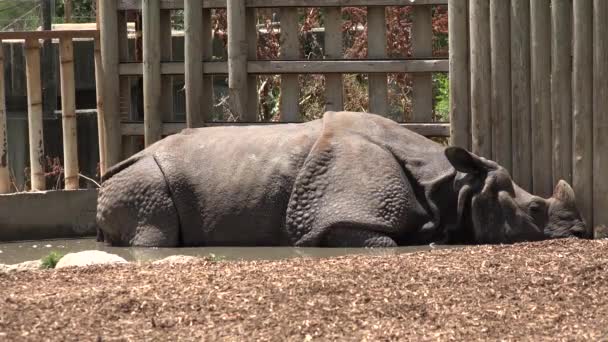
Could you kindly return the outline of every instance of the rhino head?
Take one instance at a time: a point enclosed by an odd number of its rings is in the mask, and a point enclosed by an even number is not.
[[[508,243],[570,237],[589,238],[589,233],[575,203],[574,191],[566,181],[560,180],[554,190],[552,197],[546,199],[529,193],[513,182],[509,173],[505,168],[494,162],[478,156],[458,147],[450,147],[445,150],[446,157],[458,172],[454,184],[459,193],[459,215],[472,229],[475,243]]]

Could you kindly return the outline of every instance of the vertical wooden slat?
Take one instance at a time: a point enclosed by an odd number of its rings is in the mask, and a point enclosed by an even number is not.
[[[244,114],[243,121],[250,122],[258,121],[258,110],[257,75],[253,74],[249,74],[247,77],[247,84],[248,94],[247,99],[248,103]],[[246,27],[247,35],[248,57],[249,60],[257,60],[257,37],[256,16],[256,12],[255,8],[246,8]]]
[[[280,51],[281,59],[286,60],[299,58],[298,16],[297,8],[282,8],[280,20],[281,28],[281,40]],[[281,121],[288,122],[300,121],[299,108],[299,92],[298,75],[284,75],[281,75],[281,101],[280,105],[281,115]]]
[[[184,5],[184,38],[185,82],[186,104],[186,119],[187,127],[199,127],[203,124],[202,115],[201,96],[203,88],[203,66],[202,61],[203,55],[202,34],[203,20],[202,11],[199,0],[185,0]]]
[[[573,186],[577,200],[577,205],[591,233],[593,225],[593,44],[593,0],[574,0],[573,5],[573,76],[572,89],[573,99]]]
[[[160,45],[161,61],[166,62],[172,61],[173,56],[172,51],[172,35],[171,12],[170,10],[161,10],[160,15],[160,20],[159,24],[160,28]],[[161,75],[161,103],[160,105],[163,121],[168,122],[175,121],[175,118],[173,104],[173,76],[169,75]],[[199,56],[199,63],[200,61],[200,54]],[[200,6],[198,6],[200,12]]]
[[[449,74],[450,128],[450,144],[454,146],[470,149],[471,142],[469,95],[469,54],[468,45],[469,41],[468,36],[468,0],[453,0],[448,2],[448,16],[449,30],[448,34],[449,44]]]
[[[4,50],[2,45],[2,41],[0,41],[0,194],[2,194],[10,192],[10,176],[8,165],[8,155],[7,132],[6,100],[5,95],[6,90],[5,86],[4,59]]]
[[[532,191],[531,144],[531,124],[530,120],[531,114],[530,83],[530,13],[529,0],[511,0],[511,74],[512,132],[512,176],[514,181],[527,191]]]
[[[120,108],[121,121],[133,121],[137,120],[136,113],[131,110],[131,77],[127,76],[119,76]],[[117,15],[119,50],[119,61],[126,62],[129,60],[129,44],[127,28],[127,17],[125,11],[119,11]],[[130,136],[122,136],[122,157],[124,160],[137,152],[137,141],[138,137]]]
[[[107,117],[104,106],[104,86],[105,82],[101,50],[101,43],[99,39],[95,39],[94,44],[95,81],[96,85],[96,96],[97,116],[99,151],[99,168],[100,178],[104,175],[108,167],[107,158],[107,150],[106,139],[108,135],[105,128],[105,120]]]
[[[385,7],[368,6],[368,58],[372,59],[387,58],[387,49]],[[384,115],[388,115],[388,98],[387,75],[384,73],[369,73],[369,112],[375,114]]]
[[[341,8],[337,7],[329,7],[325,9],[325,26],[324,41],[325,57],[329,59],[339,59],[343,58],[342,18],[341,12]],[[325,77],[325,90],[326,104],[325,109],[328,111],[341,111],[343,108],[343,80],[341,74],[327,74]]]
[[[472,151],[474,153],[487,158],[492,158],[491,98],[491,80],[490,33],[489,2],[486,0],[470,0],[470,50],[471,72],[471,117]]]
[[[608,2],[604,0],[594,0],[593,22],[594,28],[593,37],[594,41],[593,82],[593,96],[594,100],[593,117],[593,194],[594,218],[593,223],[595,227],[602,226],[608,226],[608,178],[606,175],[608,168],[608,80],[608,40],[608,22],[606,18],[608,15]]]
[[[29,143],[31,178],[31,190],[45,190],[44,161],[45,161],[44,150],[42,108],[42,95],[40,65],[40,45],[38,39],[27,39],[25,42],[26,76],[28,111]]]
[[[99,15],[101,66],[100,70],[99,79],[103,81],[101,89],[101,93],[103,97],[101,100],[102,111],[97,114],[103,116],[103,130],[104,136],[100,138],[100,143],[105,143],[105,160],[101,170],[106,170],[111,166],[119,162],[122,151],[121,146],[121,131],[119,99],[119,72],[118,68],[119,58],[117,3],[114,1],[99,1]]]
[[[413,6],[413,13],[412,38],[412,53],[413,57],[419,57],[428,58],[432,57],[432,45],[433,39],[431,6]],[[414,122],[433,122],[433,96],[432,73],[415,73],[411,75],[413,80],[412,99],[412,118]]]
[[[201,93],[199,93],[201,97],[201,122],[209,121],[211,117],[214,99],[213,96],[213,75],[203,75],[203,88]],[[211,22],[211,9],[203,9],[202,16],[203,20],[202,24],[201,41],[203,52],[203,60],[207,61],[211,60],[213,53],[213,46]]]
[[[143,45],[143,86],[144,108],[144,138],[146,147],[161,139],[162,127],[162,119],[160,107],[161,89],[161,82],[160,59],[161,55],[160,46],[160,5],[159,1],[151,0],[142,0],[142,23]]]
[[[248,93],[247,86],[247,58],[248,52],[247,45],[246,22],[246,9],[244,1],[238,0],[227,0],[228,42],[228,62],[229,84],[230,108],[233,115],[241,120],[245,120]]]
[[[533,193],[540,196],[546,197],[552,194],[552,139],[551,116],[551,63],[550,0],[536,0],[530,2],[531,24],[531,87],[532,109],[531,113],[532,131],[532,169]]]
[[[572,43],[572,2],[568,0],[552,0],[552,50],[551,105],[553,132],[553,179],[551,183],[555,184],[561,179],[571,183],[572,163],[572,74],[571,51]]]
[[[74,62],[73,43],[71,38],[60,39],[60,55],[61,95],[62,117],[63,140],[64,162],[65,189],[70,190],[75,190],[79,188],[79,176],[76,115],[75,96]]]
[[[492,154],[495,161],[511,172],[512,168],[512,154],[511,150],[512,142],[511,96],[510,69],[510,18],[509,14],[510,8],[510,4],[509,0],[490,0],[490,7],[491,45],[491,80],[492,85],[491,89],[492,135]]]

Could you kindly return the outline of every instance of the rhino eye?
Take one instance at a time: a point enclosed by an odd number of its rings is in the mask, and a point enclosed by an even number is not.
[[[528,209],[529,209],[529,212],[534,215],[539,214],[541,214],[543,211],[543,206],[541,203],[537,202],[531,202]]]

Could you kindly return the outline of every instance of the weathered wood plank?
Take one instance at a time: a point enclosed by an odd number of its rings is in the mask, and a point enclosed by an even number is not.
[[[106,140],[108,136],[105,127],[105,120],[107,116],[104,106],[104,100],[105,82],[104,77],[105,73],[103,67],[101,49],[101,43],[99,39],[94,40],[94,54],[95,72],[96,94],[97,120],[99,149],[99,167],[100,177],[104,175],[107,169],[108,164],[107,161],[107,149]],[[119,134],[119,139],[122,139],[122,134]]]
[[[339,59],[343,58],[342,16],[341,8],[337,7],[329,7],[325,9],[325,24],[324,43],[325,57],[332,59]],[[343,109],[343,82],[341,74],[325,74],[325,95],[326,99],[325,110],[330,111],[339,111]]]
[[[298,16],[297,8],[285,8],[281,10],[281,37],[280,54],[281,58],[286,60],[299,58]],[[281,74],[281,97],[280,101],[281,121],[286,121],[290,122],[299,120],[299,92],[298,75],[293,75]]]
[[[346,60],[342,61],[328,60],[308,60],[278,61],[251,61],[247,63],[247,72],[257,74],[318,74],[341,73],[370,73],[374,72],[387,73],[396,73],[400,72],[415,73],[440,72],[449,72],[449,59],[415,60],[409,60]],[[227,62],[203,62],[203,74],[228,74]],[[184,73],[184,62],[166,62],[161,64],[161,73],[178,75]],[[120,63],[120,75],[142,75],[143,67],[142,63]]]
[[[487,158],[492,158],[492,139],[491,116],[491,79],[490,74],[491,68],[490,45],[490,27],[489,4],[488,0],[470,0],[470,36],[471,90],[471,122],[472,144],[472,152]]]
[[[201,95],[201,118],[202,122],[210,121],[214,100],[213,77],[211,73],[206,73],[206,69],[210,67],[208,63],[203,63],[203,87]],[[202,35],[201,41],[203,52],[203,60],[208,61],[212,59],[213,49],[212,24],[211,9],[203,9],[202,20],[203,19],[201,37]],[[222,63],[225,67],[225,73],[227,73],[227,63]]]
[[[248,90],[247,89],[247,59],[248,53],[247,44],[246,21],[246,9],[243,0],[227,0],[228,24],[228,64],[229,86],[229,98],[230,108],[232,115],[244,121],[246,115]]]
[[[119,76],[119,86],[120,98],[119,102],[120,110],[120,117],[121,121],[128,120],[136,120],[136,113],[131,110],[131,77],[127,76]],[[127,12],[118,12],[117,14],[119,49],[119,61],[124,62],[129,61],[129,45],[127,27]],[[122,139],[122,158],[126,159],[137,152],[137,143],[135,137],[123,136]]]
[[[7,127],[7,123],[6,100],[5,96],[6,92],[5,84],[4,61],[4,51],[0,40],[0,72],[0,97],[0,194],[9,193],[11,189],[10,184],[10,176],[8,158]]]
[[[490,7],[491,45],[491,76],[492,90],[491,101],[492,123],[492,153],[494,160],[511,172],[512,170],[512,150],[511,152],[512,141],[511,95],[510,54],[510,18],[508,14],[510,9],[510,3],[506,0],[490,0]]]
[[[576,195],[578,208],[587,224],[591,233],[593,226],[593,21],[593,0],[575,0],[573,4],[573,72],[572,76],[573,124],[573,181],[572,185]]]
[[[570,183],[572,179],[572,76],[572,54],[572,2],[568,0],[552,0],[551,6],[552,10],[552,55],[551,88],[551,104],[553,139],[553,185],[562,179]]]
[[[258,120],[258,91],[257,86],[258,80],[258,76],[254,74],[248,74],[247,79],[247,86],[248,92],[247,101],[248,101],[243,120],[249,122],[254,122]],[[253,8],[246,8],[246,24],[248,51],[248,60],[257,60],[257,38],[258,31],[256,25],[256,10]]]
[[[184,57],[185,77],[186,111],[186,121],[188,127],[198,127],[202,125],[203,121],[202,108],[203,78],[203,65],[201,62],[203,54],[202,33],[203,23],[205,19],[202,15],[202,10],[198,5],[200,1],[194,0],[185,0],[184,21]]]
[[[531,112],[530,83],[530,0],[511,0],[511,10],[510,14],[511,20],[511,83],[512,139],[513,143],[512,148],[512,176],[515,182],[527,191],[532,191],[531,142],[531,126],[530,122]]]
[[[449,123],[404,123],[400,125],[409,129],[419,134],[429,137],[445,137],[449,136],[450,127]],[[257,122],[253,123],[239,122],[209,122],[204,124],[205,127],[226,126],[238,126],[261,125],[284,125],[289,123],[269,122]],[[122,123],[122,134],[130,136],[139,136],[143,135],[143,124],[139,122]],[[185,123],[175,122],[177,123],[163,123],[163,135],[177,134],[186,127]]]
[[[173,57],[172,48],[172,33],[171,14],[170,10],[161,10],[160,15],[160,20],[159,24],[160,28],[160,45],[161,61],[172,61]],[[161,75],[161,90],[160,109],[163,121],[175,121],[175,115],[173,105],[173,77],[170,75]],[[198,9],[199,12],[203,10]]]
[[[386,36],[387,31],[386,22],[385,7],[377,6],[368,6],[368,58],[386,58],[387,41]],[[381,115],[388,115],[388,97],[387,74],[378,72],[370,72],[368,75],[369,83],[368,87],[369,99],[369,112]]]
[[[369,5],[370,0],[245,0],[246,7],[268,7],[272,8],[277,7],[328,7],[365,6]],[[374,5],[382,6],[431,5],[447,5],[449,0],[374,0]],[[141,0],[118,0],[118,6],[119,10],[137,10],[141,9]],[[180,9],[184,8],[184,0],[159,0],[162,9]],[[205,8],[226,8],[226,0],[203,0],[201,5]]]
[[[449,82],[450,120],[451,124],[450,129],[450,144],[454,146],[470,149],[471,143],[469,95],[469,75],[468,26],[468,0],[454,0],[449,2],[448,9],[448,13],[449,31],[448,36],[450,49],[449,50]]]
[[[553,190],[552,177],[552,138],[551,115],[551,42],[550,0],[536,0],[530,2],[531,24],[531,85],[532,109],[531,113],[532,131],[532,153],[533,193],[540,196],[547,197],[551,195]]]
[[[45,157],[44,153],[42,96],[42,89],[40,69],[40,54],[41,50],[38,40],[32,39],[27,39],[25,45],[26,72],[27,86],[28,118],[29,149],[30,157],[31,190],[46,190],[44,170],[44,165]]]
[[[59,53],[60,57],[61,95],[62,119],[64,160],[65,190],[75,190],[79,188],[79,169],[77,139],[77,131],[75,95],[74,61],[73,42],[70,38],[65,38],[60,40]]]
[[[162,114],[160,109],[161,89],[161,57],[160,28],[159,24],[160,18],[160,10],[158,1],[152,0],[143,0],[142,16],[143,54],[143,86],[144,108],[144,119],[146,130],[144,137],[146,147],[161,139],[162,121]]]
[[[433,39],[431,6],[417,6],[413,8],[412,38],[412,53],[414,57],[419,57],[432,58],[432,47]],[[412,97],[412,118],[414,122],[433,122],[433,93],[432,74],[428,73],[420,73],[412,75],[413,82]]]
[[[0,32],[0,40],[14,40],[49,39],[76,38],[99,38],[99,31],[90,29],[84,29],[82,30],[71,30],[37,31],[6,31]]]
[[[101,105],[103,116],[102,135],[100,139],[101,146],[105,146],[105,155],[104,164],[102,167],[103,172],[120,161],[122,152],[121,144],[120,123],[120,111],[119,102],[120,94],[118,85],[119,83],[119,51],[117,13],[116,2],[112,1],[99,1],[99,17],[101,62],[98,65],[96,77],[103,81],[101,89],[98,85],[97,89],[101,91],[103,98],[98,99],[98,109]]]
[[[594,0],[593,22],[594,28],[593,36],[594,41],[593,82],[594,99],[593,118],[593,202],[594,208],[593,212],[594,216],[593,223],[594,227],[601,226],[608,226],[608,179],[606,175],[608,168],[608,123],[608,78],[605,76],[608,75],[608,41],[608,22],[606,18],[608,15],[608,2],[604,0]]]

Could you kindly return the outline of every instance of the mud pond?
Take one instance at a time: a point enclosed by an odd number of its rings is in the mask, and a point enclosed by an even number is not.
[[[129,261],[153,261],[173,255],[186,255],[202,257],[210,256],[224,260],[273,260],[300,257],[308,257],[319,258],[358,254],[359,255],[391,255],[423,251],[440,248],[456,248],[460,246],[428,245],[378,249],[360,248],[304,248],[282,247],[205,247],[183,248],[144,248],[110,247],[98,242],[93,238],[86,238],[82,239],[24,241],[0,243],[0,264],[13,264],[31,260],[39,259],[54,251],[63,254],[88,250],[99,250],[118,255]]]

